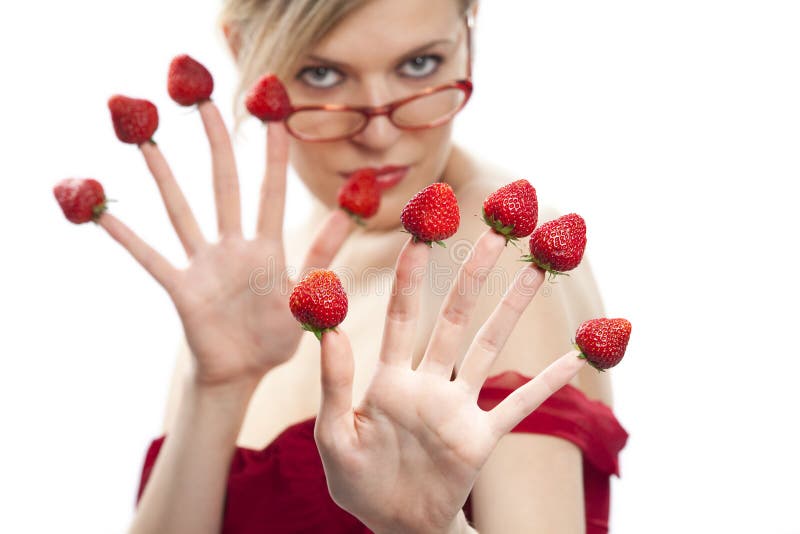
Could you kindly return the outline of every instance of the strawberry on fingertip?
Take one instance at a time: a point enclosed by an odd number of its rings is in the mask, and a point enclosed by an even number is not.
[[[431,246],[434,242],[445,248],[444,240],[455,234],[460,224],[460,215],[459,208],[455,194],[450,185],[443,182],[437,182],[428,186],[414,196],[404,207],[401,213],[401,221],[406,231],[412,235],[415,242],[421,241]]]
[[[491,227],[494,231],[504,236],[507,243],[529,235],[533,232],[537,224],[538,216],[538,203],[535,189],[526,179],[521,179],[500,188],[488,196],[485,200],[482,207],[482,217],[485,223]]]
[[[577,268],[581,261],[586,247],[586,225],[584,220],[579,214],[571,213],[545,223],[534,230],[529,240],[530,254],[523,256],[520,260],[530,262],[549,273],[551,279],[558,275],[568,275],[564,272]]]
[[[301,323],[302,328],[313,333],[320,341],[323,333],[333,329],[345,319],[348,309],[348,299],[340,280],[334,272],[326,269],[313,269],[294,288],[289,299],[289,307],[296,320]]]
[[[214,83],[212,75],[203,65],[186,54],[174,57],[169,66],[167,87],[169,95],[177,104],[184,106],[190,106],[209,99],[214,89]]]
[[[147,141],[154,143],[152,137],[159,124],[159,118],[156,106],[148,100],[131,98],[126,96],[117,94],[109,98],[107,105],[110,111],[115,133],[119,140],[125,143],[138,145]]]
[[[365,169],[354,172],[339,189],[337,199],[339,206],[345,211],[360,225],[364,225],[363,219],[369,218],[376,214],[379,208],[381,197],[376,174],[373,169]]]
[[[587,360],[588,364],[600,371],[610,368],[618,364],[623,358],[631,333],[631,323],[623,318],[600,318],[588,320],[581,324],[577,330],[574,345],[576,349],[580,351],[579,357]]]
[[[256,117],[265,122],[282,121],[288,116],[292,108],[288,94],[283,84],[275,74],[266,74],[259,79],[252,87],[246,97],[245,105],[248,111]]]
[[[64,216],[72,223],[79,224],[97,220],[107,208],[107,200],[102,185],[96,180],[89,178],[66,178],[57,183],[53,189],[54,195],[63,212]]]

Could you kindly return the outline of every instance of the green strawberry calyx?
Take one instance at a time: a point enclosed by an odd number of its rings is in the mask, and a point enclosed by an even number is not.
[[[301,326],[303,330],[313,333],[318,340],[321,341],[323,333],[330,331],[335,331],[337,327],[333,327],[325,328],[321,329],[313,326],[307,323],[302,323]]]
[[[406,230],[398,230],[401,232],[406,233],[412,236],[412,240],[414,243],[421,242],[427,244],[431,249],[433,242],[442,247],[446,248],[445,242],[441,240],[429,241],[423,239],[411,233]]]
[[[99,219],[103,212],[105,212],[108,208],[107,203],[116,201],[113,199],[104,199],[102,202],[96,205],[92,209],[92,221],[95,222]]]
[[[570,276],[568,273],[556,270],[551,267],[550,264],[544,262],[537,258],[531,254],[523,255],[520,259],[520,261],[532,262],[537,266],[548,273],[549,273],[548,280],[551,281],[555,280],[558,275]]]
[[[505,225],[500,221],[486,214],[483,206],[481,209],[481,215],[482,219],[487,225],[506,239],[506,245],[510,242],[516,245],[517,237],[513,235],[514,227],[513,225]]]
[[[366,223],[363,218],[359,215],[345,208],[340,206],[341,209],[350,216],[357,225],[364,227],[366,226]]]

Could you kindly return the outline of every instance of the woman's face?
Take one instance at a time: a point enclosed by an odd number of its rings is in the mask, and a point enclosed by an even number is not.
[[[467,51],[466,28],[455,0],[374,0],[347,16],[293,67],[292,78],[285,80],[293,105],[334,103],[348,105],[379,106],[413,94],[425,88],[463,78],[467,75]],[[290,150],[291,163],[309,190],[327,206],[335,207],[338,190],[351,172],[364,168],[400,167],[408,171],[386,172],[378,177],[382,193],[380,211],[366,223],[369,228],[389,228],[399,225],[399,211],[415,193],[440,178],[450,153],[452,122],[425,130],[409,131],[396,128],[385,115],[372,118],[365,130],[350,139],[328,142],[307,142],[292,138]]]

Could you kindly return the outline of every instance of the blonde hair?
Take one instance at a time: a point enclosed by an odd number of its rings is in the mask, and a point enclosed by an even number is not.
[[[226,28],[231,32],[229,37],[237,44],[238,50],[236,60],[240,73],[240,79],[235,91],[233,104],[234,132],[238,131],[241,123],[247,116],[242,102],[245,94],[256,80],[266,72],[275,73],[280,79],[288,79],[291,74],[289,70],[299,58],[316,44],[348,14],[367,3],[370,0],[224,0],[224,6],[217,19],[219,27]],[[476,0],[457,0],[463,15]]]

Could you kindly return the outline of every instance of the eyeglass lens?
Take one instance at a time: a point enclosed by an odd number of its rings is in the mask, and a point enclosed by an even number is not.
[[[461,89],[448,88],[413,99],[396,108],[391,115],[392,121],[400,128],[419,128],[436,124],[446,121],[461,107],[466,95]],[[290,128],[307,139],[322,139],[346,136],[360,130],[368,119],[365,115],[356,111],[342,110],[307,110],[294,113],[291,117],[289,123]]]

